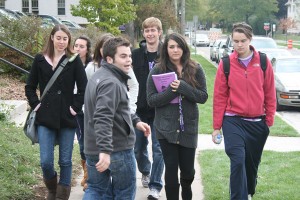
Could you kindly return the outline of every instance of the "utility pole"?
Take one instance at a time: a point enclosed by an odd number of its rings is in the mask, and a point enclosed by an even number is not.
[[[180,20],[181,26],[181,34],[184,35],[185,33],[185,0],[181,0],[181,14],[180,18],[181,16],[181,22]]]
[[[178,1],[176,0],[174,0],[174,4],[175,16],[178,16],[179,11],[178,10]],[[178,19],[177,18],[177,20],[178,20]]]

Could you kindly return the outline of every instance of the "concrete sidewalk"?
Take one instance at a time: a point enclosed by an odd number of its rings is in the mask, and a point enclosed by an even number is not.
[[[201,170],[199,164],[197,160],[200,151],[212,149],[223,150],[224,148],[224,141],[219,145],[214,144],[211,139],[211,135],[199,135],[197,153],[195,162],[195,166],[196,172],[195,179],[192,186],[193,192],[193,199],[198,200],[204,200],[203,190],[203,186],[201,180]],[[300,151],[300,137],[279,137],[269,136],[266,143],[264,150],[268,150],[281,152],[294,151]],[[149,191],[147,188],[143,188],[141,184],[141,174],[137,171],[137,187],[136,200],[147,200],[147,195]],[[74,188],[73,186],[70,198],[72,200],[81,200],[83,196],[84,192],[82,191],[82,187],[80,186],[80,182],[82,178],[81,174],[77,179],[77,184]],[[160,200],[166,200],[164,188],[161,193],[161,197]]]

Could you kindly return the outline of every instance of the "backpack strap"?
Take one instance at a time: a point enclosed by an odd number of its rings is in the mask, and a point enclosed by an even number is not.
[[[222,58],[223,64],[223,70],[226,77],[228,83],[228,79],[230,72],[230,61],[229,56],[226,56]],[[267,67],[267,58],[266,54],[259,51],[260,59],[260,64],[261,68],[264,73],[264,77],[265,76],[265,72]]]
[[[230,71],[230,61],[229,56],[226,56],[222,58],[223,64],[223,70],[226,77],[228,83],[228,78]]]
[[[266,54],[259,51],[260,59],[260,64],[262,69],[264,73],[264,75],[267,67],[267,58]]]

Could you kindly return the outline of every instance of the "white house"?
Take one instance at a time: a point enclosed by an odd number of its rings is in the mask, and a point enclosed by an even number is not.
[[[287,7],[287,18],[289,18],[293,19],[296,23],[296,28],[292,28],[287,30],[288,33],[300,33],[300,0],[287,0],[289,1],[285,4]]]
[[[70,9],[71,5],[77,5],[79,4],[79,0],[0,0],[0,8],[4,8],[12,10],[17,10],[25,12],[23,13],[45,14],[51,15],[59,19],[65,19],[73,21],[79,24],[86,24],[88,23],[86,19],[81,17],[76,17],[71,14],[71,10]]]

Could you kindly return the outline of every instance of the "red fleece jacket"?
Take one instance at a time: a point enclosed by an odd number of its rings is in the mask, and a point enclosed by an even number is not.
[[[238,55],[235,50],[230,56],[230,72],[227,83],[227,80],[223,70],[223,62],[221,61],[218,68],[215,80],[214,88],[213,109],[213,126],[214,130],[218,130],[222,127],[223,119],[225,112],[247,117],[254,117],[266,115],[266,123],[268,126],[272,126],[274,122],[274,117],[276,110],[276,95],[273,70],[270,62],[267,58],[267,68],[264,73],[260,66],[260,57],[258,52],[251,46],[253,53],[253,57],[247,67],[244,67],[238,60]]]

